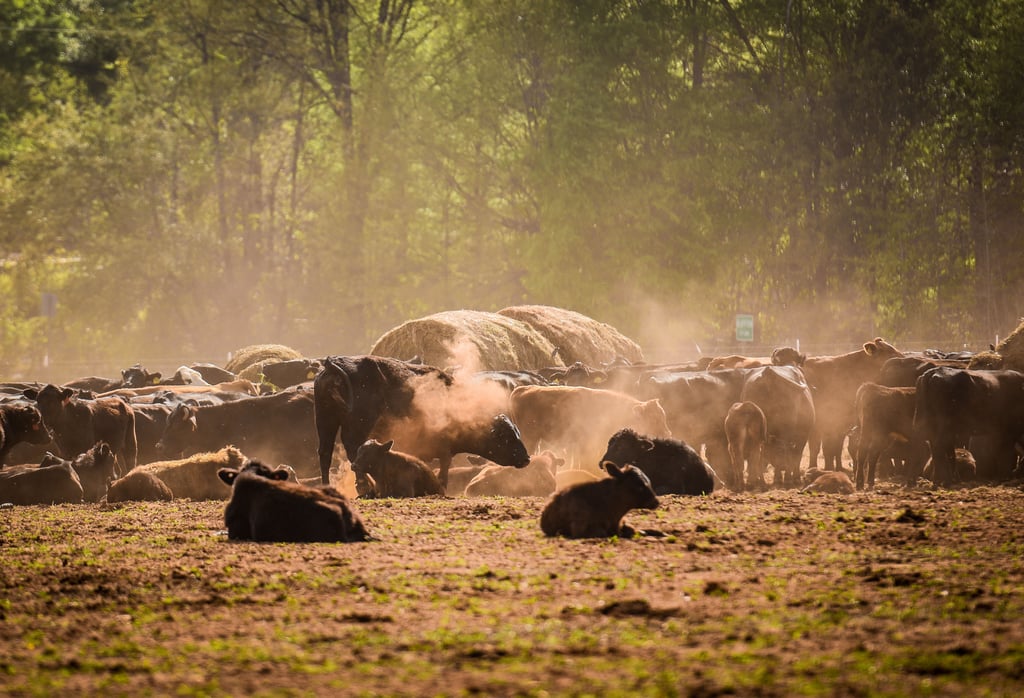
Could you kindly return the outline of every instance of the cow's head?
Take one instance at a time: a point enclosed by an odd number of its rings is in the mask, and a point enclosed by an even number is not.
[[[529,464],[530,458],[528,451],[522,441],[519,430],[507,415],[499,414],[491,420],[489,431],[481,449],[477,454],[499,465],[521,468]]]
[[[273,481],[286,481],[291,480],[294,472],[289,468],[283,466],[273,469],[259,461],[251,461],[239,468],[220,468],[217,473],[220,480],[229,486],[233,486],[239,475],[247,473]]]

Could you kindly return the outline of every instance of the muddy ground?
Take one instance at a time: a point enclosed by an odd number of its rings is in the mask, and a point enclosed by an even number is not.
[[[1024,532],[1024,490],[1012,486],[932,491],[882,486],[874,492],[845,496],[778,492],[663,498],[659,511],[631,513],[626,521],[658,534],[630,540],[570,541],[544,538],[537,523],[543,500],[437,498],[357,503],[377,542],[354,544],[257,544],[228,542],[222,530],[222,501],[7,508],[0,513],[0,692],[12,695],[146,694],[217,695],[293,694],[403,695],[1021,695],[1024,691]]]

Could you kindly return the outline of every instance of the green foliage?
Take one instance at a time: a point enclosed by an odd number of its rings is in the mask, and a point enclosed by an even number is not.
[[[861,342],[868,336],[983,343],[1015,326],[1024,278],[1024,249],[1020,245],[1023,131],[1021,5],[1010,2],[846,0],[837,3],[592,0],[588,2],[319,2],[163,3],[152,0],[25,0],[0,7],[0,282],[14,294],[5,298],[0,356],[8,369],[38,360],[40,292],[59,293],[59,314],[50,324],[50,351],[56,361],[220,360],[231,348],[282,340],[308,354],[362,352],[394,324],[426,313],[463,307],[491,310],[523,302],[563,305],[613,323],[649,347],[675,347],[648,324],[703,344],[728,343],[736,312],[756,314],[760,342]]]

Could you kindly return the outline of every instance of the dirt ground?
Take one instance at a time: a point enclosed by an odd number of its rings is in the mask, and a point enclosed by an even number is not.
[[[1024,532],[1024,490],[1011,486],[933,491],[884,487],[850,496],[780,492],[663,498],[660,510],[628,514],[627,521],[651,534],[636,539],[571,541],[545,538],[537,526],[543,500],[434,498],[356,503],[377,542],[356,544],[258,544],[229,542],[223,533],[222,501],[6,508],[0,511],[0,692],[9,695],[281,695],[768,695],[1024,695]]]

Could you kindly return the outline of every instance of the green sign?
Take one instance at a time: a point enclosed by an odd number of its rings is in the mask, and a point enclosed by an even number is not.
[[[754,342],[754,316],[745,314],[736,314],[736,341]]]

